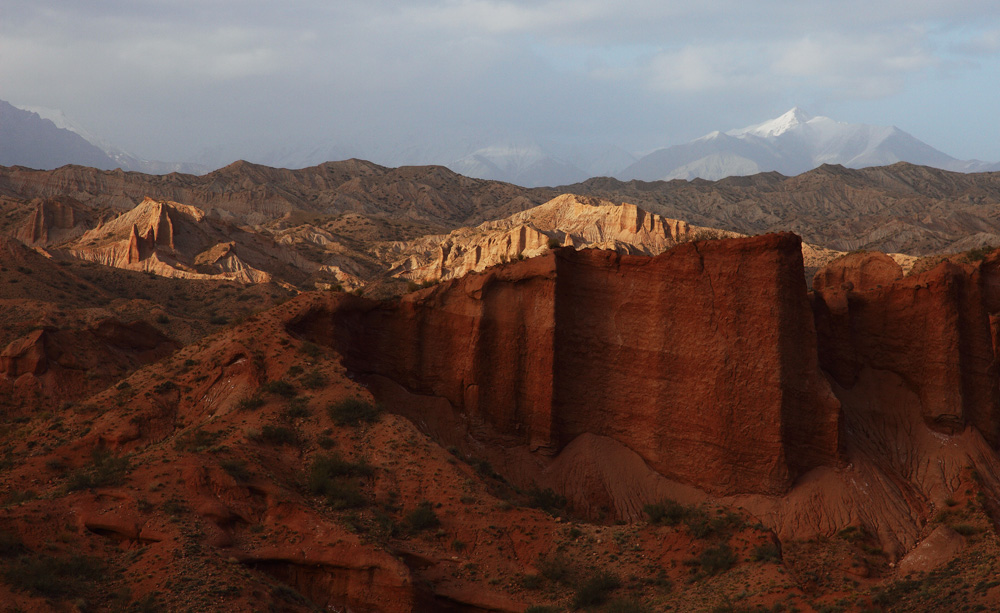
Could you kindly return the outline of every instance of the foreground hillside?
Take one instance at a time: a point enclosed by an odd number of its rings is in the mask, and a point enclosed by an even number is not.
[[[808,293],[798,238],[783,235],[685,242],[654,257],[562,248],[381,302],[343,293],[309,293],[221,328],[151,363],[136,359],[95,387],[73,388],[74,368],[38,370],[38,355],[74,354],[79,338],[53,335],[43,351],[5,349],[0,379],[18,390],[72,389],[74,400],[40,410],[29,401],[4,411],[0,486],[0,600],[23,610],[279,610],[432,611],[887,610],[991,609],[1000,603],[995,522],[1000,496],[1000,387],[994,338],[1000,260],[943,264],[905,278],[896,262],[877,254],[852,254],[823,269]],[[49,277],[43,264],[14,285]]]

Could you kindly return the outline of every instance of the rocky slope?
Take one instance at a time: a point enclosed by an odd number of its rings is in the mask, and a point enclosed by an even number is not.
[[[24,168],[0,168],[0,194],[26,199],[69,195],[87,204],[130,209],[147,197],[184,203],[201,209],[210,214],[254,224],[278,218],[295,211],[332,215],[350,212],[366,215],[387,215],[431,223],[439,228],[454,227],[510,214],[549,199],[529,190],[506,184],[463,177],[445,168],[436,166],[389,168],[354,159],[297,170],[277,169],[239,161],[203,176],[177,174],[153,175],[120,171],[104,171],[77,166],[67,166],[51,171],[36,171]]]
[[[645,183],[636,181],[625,183],[604,177],[564,188],[573,193],[630,202],[646,210],[694,224],[753,234],[774,231],[793,231],[807,242],[842,251],[864,249],[924,255],[1000,244],[1000,231],[994,219],[1000,205],[1000,173],[963,174],[900,163],[891,166],[853,170],[827,165],[791,178],[770,172],[747,177],[734,177],[712,182],[700,180]]]
[[[557,189],[528,189],[502,183],[466,178],[440,167],[406,167],[391,169],[354,159],[298,170],[281,170],[240,162],[201,177],[175,174],[158,176],[70,167],[45,172],[18,168],[0,168],[0,197],[23,201],[38,198],[70,197],[91,206],[130,209],[146,197],[194,205],[210,215],[253,226],[281,219],[283,228],[309,223],[317,227],[337,227],[349,241],[367,229],[382,226],[382,240],[410,240],[426,234],[440,234],[512,215],[568,192],[618,202],[628,202],[652,213],[698,225],[752,235],[775,231],[795,231],[808,243],[842,251],[865,249],[920,255],[977,248],[985,244],[1000,244],[1000,230],[995,221],[1000,203],[1000,173],[961,174],[901,163],[890,166],[855,170],[826,165],[794,177],[768,173],[717,181],[623,182],[601,177]]]
[[[526,607],[709,610],[722,607],[928,611],[951,605],[995,607],[1000,591],[988,582],[1000,568],[1000,546],[993,527],[1000,497],[996,337],[1000,255],[972,264],[946,263],[904,279],[893,260],[875,254],[850,254],[817,274],[814,293],[807,292],[798,237],[780,235],[685,242],[654,257],[565,248],[454,279],[389,302],[332,292],[307,294],[193,343],[66,407],[4,414],[0,518],[0,598],[26,610],[64,607],[258,610],[336,608],[366,611],[523,611]],[[38,379],[29,342],[17,341],[4,353],[21,386]],[[67,578],[77,555],[107,572]],[[10,243],[24,261],[42,256]],[[29,581],[40,571],[56,581]]]

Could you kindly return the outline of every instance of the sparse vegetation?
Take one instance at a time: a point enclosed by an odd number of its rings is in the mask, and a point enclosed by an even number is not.
[[[204,452],[213,446],[221,435],[219,432],[208,432],[200,428],[196,428],[178,438],[175,443],[175,448],[179,451],[194,453]]]
[[[77,470],[69,475],[66,488],[70,491],[75,491],[100,487],[121,485],[129,468],[129,461],[127,457],[117,456],[112,455],[110,451],[102,447],[96,447],[91,454],[92,463],[88,466]]]
[[[571,562],[566,556],[561,553],[555,554],[538,560],[536,567],[544,578],[554,582],[569,585],[572,583],[575,572]]]
[[[315,458],[308,475],[307,490],[314,495],[324,496],[328,504],[335,509],[342,509],[359,507],[367,504],[367,500],[360,490],[356,479],[370,477],[374,474],[374,470],[364,459],[354,463],[344,460],[337,452]]]
[[[247,434],[249,439],[255,442],[278,446],[285,445],[296,445],[299,441],[297,433],[291,428],[284,426],[269,424],[263,426],[260,431],[255,431]]]
[[[738,560],[728,543],[722,543],[705,549],[699,557],[699,561],[701,568],[706,574],[713,575],[726,571],[733,567]]]
[[[752,560],[758,562],[771,562],[778,563],[781,559],[780,549],[777,543],[771,542],[767,542],[757,546],[752,550],[751,557]]]
[[[264,392],[287,398],[292,398],[298,394],[293,384],[280,379],[266,383],[262,388]]]
[[[528,491],[528,495],[529,499],[528,506],[543,510],[553,515],[557,515],[564,510],[567,504],[567,499],[563,496],[554,492],[550,487],[543,490],[536,487]]]
[[[976,262],[981,261],[996,248],[984,243],[983,245],[977,248],[973,248],[966,252],[964,256],[967,261],[972,262]]]
[[[412,532],[422,532],[426,530],[440,526],[440,521],[434,511],[433,505],[428,501],[421,501],[406,517],[406,521]]]
[[[609,594],[621,586],[621,581],[617,576],[606,571],[601,571],[592,575],[583,581],[576,591],[572,603],[573,609],[587,608],[603,604],[607,601]]]
[[[238,481],[242,482],[249,480],[251,475],[244,461],[232,458],[228,458],[220,461],[219,465],[225,472]]]
[[[10,562],[3,571],[4,581],[14,589],[50,598],[64,598],[78,596],[93,588],[93,583],[100,579],[104,572],[104,564],[100,559],[86,556],[58,557],[34,553],[23,555]]]
[[[357,427],[362,423],[374,423],[378,421],[382,412],[378,406],[357,398],[347,398],[329,406],[327,410],[329,417],[339,426]]]
[[[670,499],[666,499],[659,503],[645,505],[643,509],[649,518],[650,523],[659,525],[672,526],[679,525],[688,515],[688,508]]]
[[[237,408],[242,411],[250,411],[259,409],[264,405],[265,401],[260,395],[253,395],[251,396],[240,399],[237,404]]]
[[[314,369],[305,374],[301,380],[302,386],[307,389],[314,390],[321,389],[327,385],[327,379],[319,370]]]

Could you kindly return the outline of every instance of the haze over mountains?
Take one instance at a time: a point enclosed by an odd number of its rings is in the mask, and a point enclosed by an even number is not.
[[[367,159],[386,166],[421,165],[443,165],[460,174],[475,178],[502,181],[528,187],[567,185],[595,177],[612,177],[623,180],[717,179],[775,171],[790,177],[828,163],[854,168],[889,165],[900,161],[960,172],[982,172],[1000,170],[1000,163],[955,159],[897,128],[839,122],[827,117],[811,116],[797,106],[777,118],[747,127],[713,132],[684,144],[669,146],[640,155],[610,143],[554,143],[523,134],[491,134],[480,138],[417,144],[405,143],[376,145],[322,140],[307,144],[290,144],[279,149],[225,144],[199,153],[186,162],[151,161],[132,154],[88,132],[58,110],[35,107],[20,109],[0,101],[0,164],[50,169],[69,163],[104,169],[120,168],[154,174],[173,172],[202,174],[240,159],[267,166],[296,169],[348,158]]]

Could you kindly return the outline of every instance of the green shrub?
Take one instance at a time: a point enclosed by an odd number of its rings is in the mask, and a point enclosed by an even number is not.
[[[378,422],[381,411],[379,407],[358,398],[348,398],[331,405],[328,407],[327,411],[331,419],[339,426],[348,426],[355,427],[359,425],[363,422],[370,423]]]
[[[15,557],[27,551],[19,535],[0,530],[0,558],[8,558]]]
[[[705,509],[698,507],[693,507],[688,510],[684,523],[695,538],[703,539],[713,537],[721,538],[730,535],[733,531],[741,528],[744,523],[742,518],[738,515],[729,511],[716,513],[713,517]]]
[[[281,396],[287,398],[293,398],[297,393],[294,386],[289,382],[282,380],[274,380],[266,383],[262,388],[265,392]]]
[[[163,394],[177,389],[177,385],[171,380],[167,380],[160,383],[153,388],[153,392],[157,394]]]
[[[219,465],[225,472],[238,481],[247,481],[251,476],[251,472],[247,469],[245,461],[233,458],[228,458],[220,461]]]
[[[471,458],[470,463],[479,475],[486,478],[503,481],[503,477],[497,473],[495,471],[488,460],[476,458]]]
[[[575,573],[570,560],[562,554],[558,553],[556,555],[539,559],[536,566],[542,576],[554,582],[570,585],[573,581],[573,577]]]
[[[781,559],[781,554],[779,546],[773,542],[767,542],[757,546],[752,550],[751,557],[752,560],[758,562],[771,562],[778,563]]]
[[[543,576],[539,574],[521,575],[519,582],[522,588],[530,590],[537,590],[541,588],[544,582]]]
[[[666,499],[659,503],[645,505],[643,510],[649,517],[650,523],[654,524],[670,526],[675,526],[681,523],[688,515],[688,508],[670,499]]]
[[[101,578],[104,573],[104,566],[100,559],[86,556],[75,556],[64,558],[38,554],[27,554],[19,557],[11,562],[3,572],[4,581],[15,589],[53,598],[77,596],[88,590],[93,582]]]
[[[648,613],[650,609],[636,599],[617,599],[612,601],[603,609],[604,613]]]
[[[981,247],[972,249],[966,252],[965,256],[968,261],[972,262],[981,261],[994,250],[994,247],[984,243]]]
[[[543,490],[536,487],[528,491],[529,501],[529,507],[540,509],[554,515],[565,508],[567,504],[567,499],[563,496],[554,492],[550,487]]]
[[[728,570],[736,564],[737,558],[735,554],[727,543],[722,543],[712,547],[706,548],[699,557],[699,562],[703,571],[711,576]]]
[[[590,607],[600,605],[607,601],[609,593],[621,587],[621,581],[617,576],[602,570],[589,577],[578,587],[574,596],[572,605],[574,609]]]
[[[257,395],[254,395],[240,399],[237,404],[237,409],[244,411],[256,410],[262,407],[265,402],[261,396]]]
[[[261,431],[252,435],[251,439],[255,441],[277,446],[284,445],[293,445],[298,443],[298,437],[295,431],[288,427],[268,424],[262,427]]]
[[[307,417],[311,414],[311,412],[308,407],[306,398],[296,397],[291,399],[290,399],[283,413],[284,418],[291,420]]]
[[[129,469],[129,461],[127,457],[115,456],[105,449],[98,446],[91,453],[92,463],[87,467],[79,469],[69,475],[67,485],[69,492],[98,487],[122,485],[124,478]]]
[[[209,432],[205,431],[200,428],[196,428],[177,439],[175,443],[175,449],[179,451],[195,453],[202,452],[212,447],[221,436],[221,432]]]
[[[311,494],[325,496],[329,505],[337,509],[353,508],[364,506],[367,502],[357,483],[357,478],[368,477],[374,475],[374,470],[368,463],[363,460],[354,463],[346,461],[337,453],[317,457],[310,468],[307,481],[307,488]]]
[[[963,536],[970,536],[978,534],[983,531],[982,529],[972,525],[968,524],[957,524],[950,527],[954,530],[954,531]]]
[[[327,385],[327,378],[318,370],[315,369],[310,371],[301,379],[303,387],[313,390],[322,388]]]
[[[301,352],[310,357],[315,359],[322,355],[322,349],[317,345],[311,342],[306,341],[302,343],[299,348]]]
[[[412,532],[419,532],[440,526],[440,521],[434,511],[432,504],[428,501],[422,501],[414,510],[407,514],[406,520]]]

